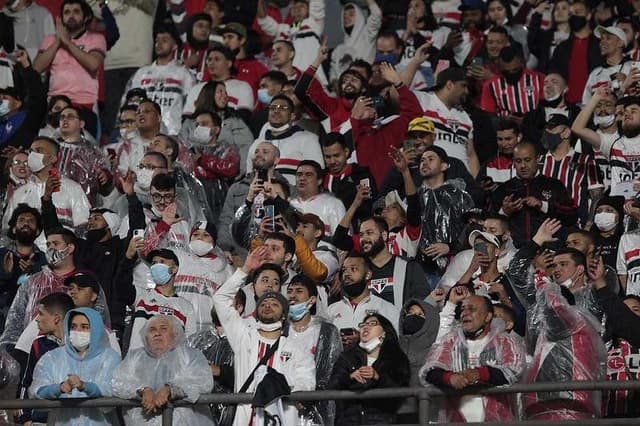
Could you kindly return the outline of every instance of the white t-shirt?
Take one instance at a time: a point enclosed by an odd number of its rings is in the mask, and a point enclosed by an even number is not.
[[[461,398],[460,403],[460,410],[467,422],[483,422],[485,418],[485,411],[482,397],[473,395],[466,395]],[[469,363],[470,368],[476,368],[480,367],[480,355],[484,349],[488,341],[488,334],[482,338],[477,340],[467,340]]]
[[[609,160],[611,177],[611,195],[623,195],[628,199],[634,198],[636,194],[631,188],[633,180],[640,180],[640,136],[629,138],[622,136],[617,139],[609,138],[601,138],[600,152]]]
[[[616,269],[618,274],[627,276],[626,295],[640,295],[640,233],[636,232],[628,232],[621,236],[618,248]]]

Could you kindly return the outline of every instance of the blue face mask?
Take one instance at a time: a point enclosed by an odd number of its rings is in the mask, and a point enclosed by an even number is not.
[[[309,311],[310,307],[307,301],[293,305],[290,305],[288,315],[290,319],[294,321],[298,321],[302,319]]]
[[[393,65],[397,64],[399,62],[400,56],[398,53],[376,53],[375,60],[375,62],[387,62]]]
[[[5,99],[0,102],[0,117],[3,117],[8,114],[10,110],[9,105],[9,101],[6,99]]]
[[[150,271],[151,276],[153,280],[156,285],[163,285],[167,284],[170,280],[172,275],[169,271],[169,265],[158,263],[151,266]]]
[[[265,88],[259,88],[257,92],[258,100],[263,104],[268,105],[271,103],[272,97],[273,96],[269,95],[268,90]]]

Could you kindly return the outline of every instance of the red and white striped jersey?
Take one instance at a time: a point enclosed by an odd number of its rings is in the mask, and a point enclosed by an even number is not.
[[[588,207],[588,190],[599,188],[603,187],[596,166],[593,156],[589,154],[579,153],[572,149],[561,160],[557,161],[549,151],[542,156],[540,164],[540,172],[546,176],[557,179],[567,188],[569,194],[577,206],[586,214]]]
[[[618,73],[622,73],[626,75],[629,73],[631,66],[631,61],[623,61],[621,64],[615,65],[598,66],[589,74],[588,79],[585,85],[582,98],[582,104],[585,105],[590,100],[595,89],[602,86],[610,87],[611,83],[611,76]]]
[[[456,25],[460,23],[461,19],[462,13],[459,9],[461,2],[460,0],[446,0],[444,1],[435,1],[431,2],[432,13],[436,20],[439,25],[446,24],[451,24]]]
[[[467,147],[473,136],[473,124],[471,119],[467,113],[463,110],[455,108],[449,109],[438,97],[434,92],[427,93],[418,91],[414,92],[424,112],[424,116],[430,119],[434,124],[436,131],[436,138],[434,144],[443,148],[449,156],[461,160],[463,163],[468,164],[468,154]]]
[[[621,184],[635,180],[640,179],[640,136],[629,138],[622,136],[615,140],[607,139],[601,139],[600,149],[604,156],[609,159],[611,178],[611,186],[612,190]],[[627,198],[633,198],[636,192],[627,194]]]
[[[627,275],[626,295],[640,295],[640,233],[635,231],[625,233],[621,236],[618,248],[617,261],[616,268],[619,275]]]
[[[513,85],[507,82],[505,78],[501,76],[496,76],[485,82],[483,86],[481,101],[481,109],[487,112],[505,116],[512,114],[521,115],[534,110],[538,107],[539,102],[544,98],[543,91],[544,74],[534,71],[525,68],[517,84]]]
[[[491,178],[496,183],[503,183],[511,179],[516,176],[515,168],[513,164],[513,158],[510,156],[502,155],[498,155],[487,162],[485,169],[486,176]]]

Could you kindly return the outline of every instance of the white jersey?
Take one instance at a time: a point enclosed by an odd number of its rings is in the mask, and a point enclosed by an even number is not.
[[[615,65],[598,66],[589,74],[588,79],[585,85],[582,98],[582,104],[586,105],[591,98],[595,89],[599,87],[611,87],[612,77],[614,74],[621,73],[628,75],[632,62],[624,61],[621,64]]]
[[[250,111],[253,111],[255,106],[255,102],[253,90],[247,82],[236,79],[230,79],[225,81],[224,82],[228,97],[228,106],[236,110],[243,109]],[[195,103],[200,93],[206,82],[202,82],[195,85],[189,92],[185,102],[182,114],[186,116],[191,115],[195,112]]]
[[[631,296],[631,294],[640,296],[640,232],[633,231],[623,234],[620,239],[617,255],[617,263],[616,267],[618,275],[623,275],[627,276],[626,294]]]
[[[346,212],[343,202],[331,193],[324,192],[305,200],[297,197],[290,200],[290,205],[304,214],[311,213],[319,217],[323,222],[325,226],[325,235],[329,237],[333,236],[338,225],[344,216]]]
[[[269,341],[261,336],[255,326],[250,326],[247,321],[243,321],[239,314],[234,307],[235,296],[248,275],[239,269],[221,286],[213,297],[214,306],[234,354],[234,370],[235,374],[234,389],[237,393],[268,348],[276,341]],[[285,376],[292,392],[314,390],[316,383],[315,362],[313,357],[293,340],[286,336],[281,336],[278,347],[273,356],[267,361],[267,365]],[[250,424],[252,417],[252,410],[250,405],[238,405],[233,425],[244,426]],[[298,412],[294,404],[284,401],[284,418],[280,424],[287,425],[297,424],[297,416]],[[246,392],[254,392],[258,379],[252,381]]]
[[[610,187],[611,181],[611,170],[608,156],[603,153],[601,149],[596,149],[594,147],[593,152],[595,161],[601,176],[601,179],[605,187],[605,189]],[[606,134],[597,129],[596,132],[599,136],[601,141],[601,148],[603,144],[606,146],[611,146],[620,136],[618,132],[610,133]]]
[[[473,131],[473,124],[471,119],[465,111],[455,108],[449,109],[437,96],[434,92],[427,93],[421,92],[414,92],[419,101],[424,112],[424,116],[430,119],[434,124],[436,132],[436,137],[434,144],[444,149],[450,157],[457,158],[468,166],[468,144],[472,143]]]
[[[181,250],[174,250],[179,260],[179,268],[174,280],[174,286],[178,295],[189,301],[193,307],[198,328],[207,327],[211,322],[211,310],[213,306],[213,295],[217,290],[234,272],[234,268],[228,263],[224,257],[211,254],[201,257],[192,254]]]
[[[354,306],[346,297],[329,305],[328,311],[329,319],[339,330],[346,329],[358,329],[358,325],[363,321],[365,317],[371,314],[379,314],[390,320],[397,332],[400,312],[400,309],[387,301],[377,296],[371,294]]]
[[[167,315],[175,317],[180,323],[184,329],[187,337],[197,332],[196,319],[193,307],[189,301],[177,295],[170,297],[164,296],[157,288],[141,290],[137,287],[137,296],[134,304],[133,323],[129,347],[129,351],[145,346],[142,340],[141,330],[149,319],[156,315]]]
[[[611,177],[611,195],[623,195],[627,199],[635,198],[636,192],[632,190],[633,181],[640,179],[640,136],[629,138],[622,136],[617,139],[613,140],[613,138],[601,139],[600,151],[609,161]]]
[[[185,98],[195,83],[193,75],[180,63],[175,60],[166,65],[159,65],[155,62],[150,65],[139,68],[130,80],[125,91],[125,96],[128,91],[134,88],[140,88],[144,89],[149,99],[159,104],[162,110],[162,122],[166,127],[169,135],[175,135],[179,134],[182,122],[182,116]]]

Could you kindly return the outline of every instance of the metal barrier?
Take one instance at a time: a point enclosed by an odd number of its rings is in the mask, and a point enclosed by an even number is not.
[[[575,382],[519,384],[466,391],[444,390],[435,387],[395,388],[374,389],[363,392],[343,391],[324,391],[294,392],[287,398],[292,401],[351,400],[397,398],[418,398],[419,426],[429,425],[428,415],[431,399],[449,396],[474,395],[489,395],[580,390],[640,390],[640,381],[578,381]],[[82,407],[82,408],[129,407],[140,407],[140,400],[125,400],[111,397],[110,398],[80,399],[36,400],[15,399],[11,400],[0,400],[0,409],[17,409],[24,408],[47,409]],[[162,426],[169,426],[173,424],[173,408],[214,403],[233,404],[243,404],[252,402],[253,394],[246,393],[242,394],[203,394],[194,405],[185,401],[173,401],[162,412]],[[558,424],[603,425],[640,425],[640,418],[624,419],[599,419],[572,421],[527,421],[508,423],[465,423],[478,426],[507,425],[546,426]]]

